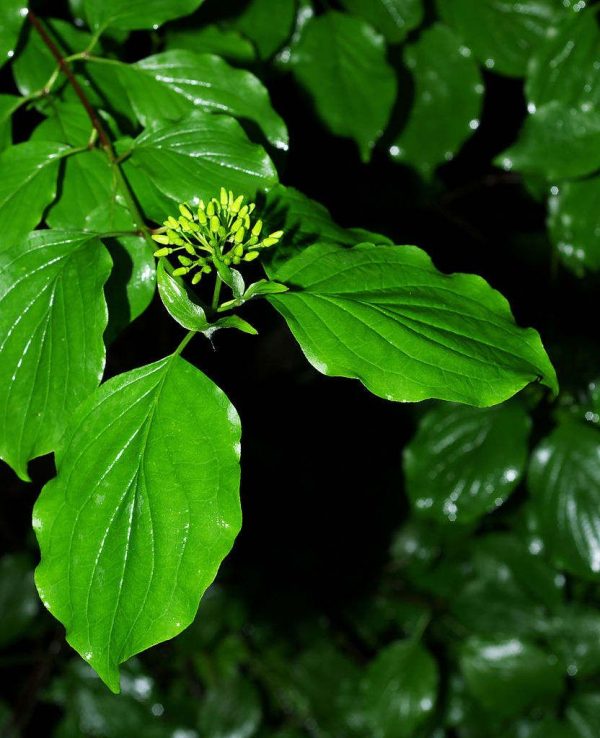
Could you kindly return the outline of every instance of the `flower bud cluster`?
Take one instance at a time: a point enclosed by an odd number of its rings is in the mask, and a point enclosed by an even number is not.
[[[197,209],[184,202],[179,207],[180,217],[169,216],[160,230],[151,237],[162,246],[154,253],[156,257],[168,256],[175,253],[181,266],[172,271],[174,276],[181,276],[193,272],[192,284],[197,284],[204,274],[209,274],[217,263],[229,266],[252,261],[259,257],[261,250],[276,245],[284,234],[281,230],[262,237],[263,221],[251,217],[255,209],[255,203],[244,204],[243,195],[236,197],[221,187],[219,199],[213,197],[206,205],[201,199]]]

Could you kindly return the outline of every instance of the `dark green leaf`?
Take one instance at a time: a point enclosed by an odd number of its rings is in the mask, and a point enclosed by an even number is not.
[[[291,60],[294,73],[302,85],[312,97],[318,113],[334,134],[353,138],[357,142],[363,161],[368,161],[371,151],[387,124],[396,93],[396,80],[392,69],[386,61],[385,43],[382,37],[363,21],[337,12],[330,11],[323,15],[309,20],[297,45],[293,47]]]
[[[113,691],[120,689],[118,665],[137,653],[178,634],[193,621],[202,592],[209,586],[240,528],[239,483],[240,428],[238,415],[225,396],[205,375],[176,355],[111,379],[83,404],[74,416],[56,455],[58,476],[43,489],[34,510],[34,524],[43,557],[36,573],[36,584],[46,606],[66,626],[68,642],[88,661]]]
[[[173,319],[188,330],[204,332],[210,327],[204,309],[192,299],[183,281],[172,276],[165,267],[165,260],[161,259],[158,266],[157,275],[158,290],[163,304]]]
[[[58,143],[35,141],[30,141],[11,147],[0,153],[0,218],[3,224],[0,252],[22,241],[30,230],[39,224],[45,207],[55,198],[57,176],[61,158],[72,152],[68,147]]]
[[[598,674],[600,670],[600,615],[597,610],[579,605],[571,605],[561,609],[551,621],[547,623],[548,639],[554,652],[559,655],[564,670],[570,677],[584,678]]]
[[[253,41],[261,59],[268,59],[286,42],[292,33],[296,12],[296,0],[278,0],[274,3],[270,0],[250,0],[242,12],[233,22],[235,27],[247,37]]]
[[[179,123],[160,126],[147,130],[135,140],[132,155],[124,164],[124,169],[147,216],[160,223],[184,201],[198,202],[199,197],[209,201],[223,187],[253,198],[258,190],[267,189],[277,183],[277,173],[269,157],[260,146],[250,143],[238,123],[230,117],[195,112]]]
[[[559,102],[551,102],[537,109],[533,115],[528,116],[516,143],[497,157],[496,163],[507,170],[515,169],[526,174],[541,175],[551,180],[583,176],[600,168],[600,113],[591,109],[567,109]]]
[[[561,669],[555,658],[549,656],[536,646],[518,638],[504,639],[487,639],[472,637],[461,647],[460,666],[470,691],[485,709],[501,717],[509,717],[517,715],[525,709],[535,704],[552,700],[558,696],[562,689]]]
[[[396,641],[381,650],[367,669],[363,684],[366,716],[371,729],[369,734],[376,738],[409,738],[432,712],[437,696],[438,675],[436,663],[429,653],[417,641]]]
[[[578,276],[582,276],[587,271],[596,271],[600,269],[600,177],[595,176],[581,181],[564,182],[551,188],[551,197],[549,203],[549,227],[550,235],[564,265]]]
[[[6,555],[0,561],[0,647],[5,646],[26,633],[39,609],[39,601],[35,589],[33,577],[33,565],[24,557],[17,555]]]
[[[0,67],[7,61],[13,57],[22,26],[27,16],[27,0],[3,0],[0,6]]]
[[[473,51],[480,62],[490,69],[509,76],[524,76],[530,56],[544,39],[548,28],[555,22],[572,10],[566,10],[564,4],[555,0],[479,0],[475,3],[470,0],[436,0],[442,18],[455,28],[458,33]]]
[[[549,554],[559,566],[582,576],[598,577],[600,573],[600,529],[598,525],[598,511],[600,507],[600,433],[597,429],[572,422],[566,422],[557,428],[538,445],[531,459],[528,477],[528,485],[535,503],[540,526],[540,531]]]
[[[254,61],[255,53],[252,44],[237,31],[233,29],[226,29],[216,25],[208,25],[200,28],[190,29],[173,29],[167,31],[166,40],[166,50],[183,49],[202,54],[214,54],[235,63],[246,64]]]
[[[27,461],[55,449],[71,413],[99,384],[104,368],[105,352],[102,336],[107,320],[106,306],[102,288],[110,273],[111,259],[101,243],[94,235],[59,231],[37,231],[18,246],[0,254],[0,395],[5,408],[0,434],[0,457],[7,461],[22,479],[27,479]]]
[[[523,407],[516,402],[487,409],[470,408],[465,406],[439,405],[422,418],[416,435],[404,452],[404,468],[408,495],[415,510],[424,516],[434,518],[442,522],[455,521],[462,523],[472,522],[501,505],[515,489],[521,479],[527,458],[527,443],[531,422]]]
[[[416,43],[407,47],[405,53],[405,61],[415,80],[414,100],[406,126],[390,148],[390,153],[394,159],[413,165],[424,177],[430,177],[437,165],[451,159],[463,143],[479,125],[482,101],[483,85],[481,76],[469,49],[462,44],[452,31],[443,25],[437,24],[423,32]]]
[[[566,715],[568,720],[575,730],[575,738],[596,738],[597,731],[600,720],[600,695],[596,692],[588,692],[586,693],[576,694],[567,706]]]
[[[255,734],[260,724],[262,712],[259,694],[251,681],[239,676],[230,680],[214,685],[206,694],[200,707],[199,722],[202,738],[249,738]]]
[[[516,327],[506,300],[478,276],[460,274],[445,275],[437,271],[425,253],[413,246],[374,246],[366,243],[348,250],[318,244],[308,248],[279,268],[272,277],[290,286],[290,291],[268,299],[285,318],[309,361],[322,373],[359,379],[375,394],[398,401],[417,401],[429,398],[452,400],[482,406],[495,404],[507,399],[537,377],[555,392],[556,378],[536,331]]]
[[[202,4],[203,0],[150,0],[103,0],[99,2],[95,0],[83,0],[83,6],[86,20],[95,31],[109,27],[124,30],[150,29],[155,28],[170,20],[190,14]]]
[[[386,37],[389,42],[396,43],[403,41],[409,31],[418,26],[423,18],[423,7],[422,0],[342,0],[342,4],[352,13],[365,19]]]
[[[11,145],[12,141],[12,115],[15,111],[22,103],[24,99],[17,96],[0,94],[0,152]]]
[[[286,126],[271,106],[268,93],[260,81],[250,72],[233,68],[220,58],[211,54],[200,54],[186,50],[172,50],[146,58],[132,65],[108,60],[98,60],[116,75],[135,113],[143,125],[170,120],[177,120],[195,110],[231,115],[253,123],[262,129],[267,140],[274,146],[281,149],[287,149],[288,142]]]

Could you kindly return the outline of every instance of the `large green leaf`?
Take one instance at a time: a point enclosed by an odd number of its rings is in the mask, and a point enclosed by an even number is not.
[[[294,73],[299,81],[312,97],[317,111],[334,134],[353,138],[357,143],[363,160],[368,161],[372,149],[387,124],[396,93],[396,80],[392,69],[386,61],[385,43],[382,37],[363,21],[341,13],[330,11],[321,16],[310,19],[304,28],[300,41],[293,47],[291,60]]]
[[[496,163],[508,170],[515,169],[526,174],[543,176],[551,180],[583,176],[600,168],[600,114],[597,110],[576,108],[565,109],[561,102],[555,101],[538,108],[534,114],[528,116],[516,143],[497,157]]]
[[[536,50],[529,65],[526,83],[526,91],[530,112],[549,102],[558,101],[565,107],[596,108],[600,102],[600,82],[597,68],[600,57],[600,31],[597,18],[598,8],[591,8],[568,17],[568,22],[564,22],[549,30],[544,41]]]
[[[7,61],[13,57],[21,29],[27,14],[27,0],[3,0],[0,6],[0,67]]]
[[[429,177],[437,165],[452,158],[461,145],[478,126],[482,102],[483,84],[479,70],[469,50],[451,30],[438,23],[425,31],[416,43],[407,47],[405,53],[405,60],[415,79],[414,101],[405,127],[389,149],[393,158],[413,165],[425,176]]]
[[[533,644],[518,638],[504,639],[471,637],[461,647],[460,665],[470,691],[486,710],[500,717],[507,717],[517,715],[523,710],[537,703],[553,699],[559,694],[562,688],[561,670],[558,661]]]
[[[587,271],[596,271],[600,269],[600,177],[595,176],[588,179],[577,181],[565,182],[551,188],[551,195],[549,203],[549,229],[550,235],[564,265],[577,275],[582,276]]]
[[[109,380],[76,412],[56,455],[58,476],[43,489],[34,510],[34,523],[43,559],[35,575],[42,601],[66,627],[68,641],[98,673],[113,691],[119,691],[118,665],[135,654],[178,634],[193,621],[201,596],[214,577],[240,528],[239,479],[240,428],[238,416],[227,397],[203,374],[176,354]]]
[[[521,479],[528,453],[527,440],[531,425],[528,415],[519,403],[509,403],[493,408],[482,409],[463,406],[442,405],[433,409],[422,418],[416,435],[404,452],[404,464],[407,492],[413,506],[421,515],[445,522],[471,523],[501,505],[513,491]]]
[[[284,264],[275,272],[274,279],[291,287],[289,292],[268,299],[282,313],[309,361],[322,373],[359,379],[374,393],[391,400],[410,401],[438,398],[482,406],[492,405],[503,401],[537,378],[556,391],[556,377],[536,331],[515,326],[507,301],[480,277],[461,274],[445,275],[437,271],[426,254],[414,246],[376,246],[364,244],[348,249],[316,244]]]
[[[438,675],[436,663],[430,654],[417,641],[396,641],[382,649],[368,667],[363,681],[364,701],[364,708],[373,738],[409,738],[432,712],[437,696]]]
[[[251,63],[255,58],[255,52],[251,42],[245,38],[236,30],[223,28],[217,25],[207,25],[199,28],[176,28],[167,30],[165,46],[167,50],[183,49],[202,54],[213,54],[224,58],[232,62],[244,64]]]
[[[470,0],[437,0],[437,5],[443,19],[452,25],[481,62],[488,68],[503,74],[513,76],[524,76],[529,59],[534,51],[544,39],[548,28],[555,22],[571,10],[566,10],[564,4],[555,0],[478,0],[474,3]]]
[[[109,27],[121,30],[133,30],[157,28],[167,21],[190,14],[202,4],[203,0],[150,0],[97,0],[83,0],[83,7],[86,20],[93,29],[97,30]]]
[[[362,17],[382,33],[389,42],[396,43],[403,41],[409,31],[418,26],[423,18],[424,12],[422,0],[342,0],[342,4],[352,13]]]
[[[566,711],[566,715],[569,722],[575,730],[575,734],[576,738],[595,738],[600,720],[600,696],[597,691],[589,691],[575,695],[568,705]]]
[[[106,326],[107,312],[102,288],[110,273],[111,259],[101,243],[94,235],[59,231],[39,231],[33,233],[18,246],[0,255],[0,401],[4,408],[0,430],[0,457],[7,461],[22,479],[27,479],[27,461],[55,449],[71,413],[99,384],[104,368],[105,352],[102,336]]]
[[[554,618],[546,623],[547,629],[547,637],[555,653],[560,656],[563,668],[570,677],[585,678],[600,673],[600,614],[597,609],[573,604],[559,610]]]
[[[182,201],[198,202],[199,197],[207,200],[216,195],[222,187],[253,198],[258,190],[267,189],[277,183],[277,173],[269,157],[261,147],[250,142],[237,122],[227,116],[218,116],[196,111],[178,123],[161,125],[148,129],[135,140],[132,154],[123,167],[147,216],[161,223]]]
[[[528,485],[535,502],[541,534],[549,554],[558,565],[576,574],[598,578],[600,574],[600,520],[598,512],[600,508],[600,433],[597,429],[573,422],[566,422],[557,428],[538,445],[532,457],[528,474]]]
[[[0,246],[0,252],[20,242],[40,222],[44,209],[55,198],[57,174],[61,158],[69,154],[70,148],[59,143],[35,141],[29,141],[8,148],[0,154],[0,219],[3,225]]]
[[[286,127],[283,121],[272,108],[267,90],[255,76],[247,71],[233,68],[222,59],[211,54],[202,54],[187,50],[172,50],[148,57],[132,65],[99,58],[98,63],[108,67],[117,77],[125,94],[141,123],[146,126],[151,123],[179,119],[196,109],[206,112],[224,113],[253,123],[262,129],[267,140],[276,148],[287,149],[288,140]]]
[[[279,0],[275,3],[271,0],[250,0],[240,15],[233,19],[233,25],[247,37],[253,41],[262,59],[268,59],[287,41],[291,34],[294,24],[296,12],[296,0]]]

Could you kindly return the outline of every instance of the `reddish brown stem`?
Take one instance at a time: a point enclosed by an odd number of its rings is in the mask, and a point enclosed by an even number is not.
[[[112,161],[114,161],[114,154],[111,142],[96,112],[91,105],[69,65],[65,60],[61,52],[33,11],[29,10],[28,15],[29,21],[35,29],[56,60],[61,70],[65,75],[70,83],[87,113],[94,128],[97,132],[100,143],[102,147],[107,153]]]

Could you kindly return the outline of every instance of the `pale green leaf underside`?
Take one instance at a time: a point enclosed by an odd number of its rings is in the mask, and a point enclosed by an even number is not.
[[[600,504],[600,432],[595,428],[570,422],[560,426],[540,443],[531,458],[528,476],[528,486],[535,502],[541,535],[550,555],[558,566],[578,575],[600,578],[600,529],[598,525],[598,511]]]
[[[357,143],[363,160],[368,160],[372,149],[387,124],[396,93],[396,80],[393,70],[386,61],[386,51],[384,39],[362,20],[337,12],[330,11],[308,21],[298,44],[293,48],[292,63],[294,73],[302,85],[312,96],[317,112],[334,134],[353,138]]]
[[[518,485],[524,469],[528,452],[527,441],[531,423],[525,410],[518,403],[508,403],[491,408],[482,409],[456,405],[444,404],[433,409],[422,418],[416,435],[404,452],[404,465],[407,493],[416,512],[442,522],[470,523],[501,505]]]
[[[34,523],[43,559],[36,573],[36,583],[44,604],[66,626],[68,642],[85,658],[113,691],[119,691],[119,664],[155,644],[178,635],[194,619],[200,599],[232,545],[241,525],[239,488],[240,423],[234,407],[210,379],[176,355],[110,379],[76,413],[57,454],[58,476],[44,488],[34,510]]]
[[[19,246],[0,255],[0,405],[3,409],[0,427],[0,456],[12,466],[21,478],[27,479],[27,461],[55,449],[70,414],[99,384],[104,369],[105,351],[102,336],[108,320],[103,288],[111,270],[111,259],[100,241],[94,235],[59,231],[36,231]]]
[[[44,209],[54,198],[56,191],[56,183],[60,158],[69,152],[69,147],[53,142],[30,141],[10,147],[0,154],[0,219],[3,225],[0,240],[0,252],[18,243],[40,222]]]
[[[480,406],[494,405],[507,399],[532,381],[539,380],[557,392],[556,376],[536,331],[517,327],[505,299],[478,276],[461,274],[447,275],[438,272],[424,252],[414,246],[376,246],[364,244],[348,249],[316,244],[281,266],[272,277],[290,286],[290,292],[268,298],[275,308],[283,315],[309,361],[324,374],[358,378],[375,394],[395,401],[418,401],[431,398],[450,400]]]
[[[113,27],[122,30],[130,30],[149,29],[160,26],[167,21],[190,14],[202,4],[203,0],[148,0],[88,0],[84,0],[83,6],[86,18],[90,26],[94,29],[102,29],[108,27]]]
[[[164,305],[171,317],[188,330],[203,331],[209,327],[205,311],[191,299],[182,280],[172,276],[165,267],[165,260],[161,258],[157,271],[157,279],[159,294]]]
[[[259,190],[268,189],[277,183],[277,173],[271,160],[262,147],[249,141],[240,125],[230,117],[194,112],[182,121],[148,129],[135,140],[132,156],[124,163],[124,170],[147,216],[161,223],[170,213],[176,212],[177,204],[184,201],[197,202],[199,197],[208,200],[222,187],[253,198]]]
[[[245,70],[236,69],[217,56],[185,50],[172,50],[148,57],[132,65],[110,60],[104,62],[118,78],[140,122],[145,126],[152,122],[178,119],[196,109],[206,112],[227,114],[253,123],[261,129],[269,142],[277,148],[287,149],[288,139],[285,123],[272,108],[267,90],[256,76]]]

